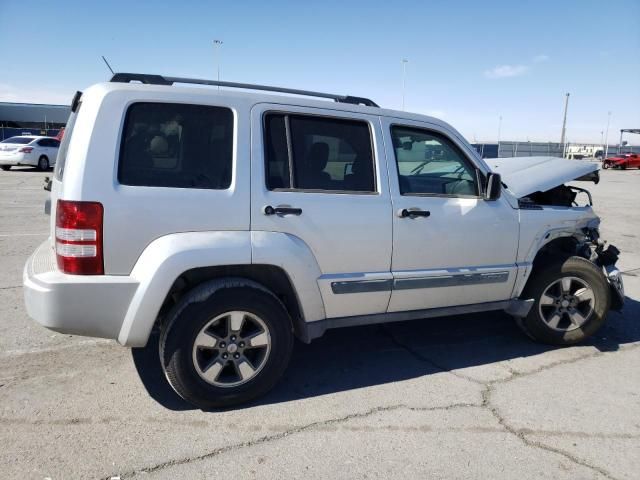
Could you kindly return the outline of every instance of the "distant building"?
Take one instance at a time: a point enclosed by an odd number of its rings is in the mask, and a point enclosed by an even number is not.
[[[56,136],[60,128],[64,127],[70,113],[70,107],[65,105],[31,104],[25,103],[0,102],[0,140],[16,135],[31,134]]]

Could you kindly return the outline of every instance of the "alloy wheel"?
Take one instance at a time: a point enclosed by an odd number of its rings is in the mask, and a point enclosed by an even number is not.
[[[579,328],[586,323],[593,313],[595,306],[595,296],[593,290],[583,279],[576,277],[562,277],[549,284],[543,291],[539,303],[539,314],[548,327],[556,331],[567,332]]]
[[[199,376],[208,383],[217,387],[235,387],[251,380],[260,372],[266,363],[271,351],[271,336],[265,322],[254,314],[244,311],[230,311],[217,316],[205,324],[195,338],[192,351],[193,364]]]

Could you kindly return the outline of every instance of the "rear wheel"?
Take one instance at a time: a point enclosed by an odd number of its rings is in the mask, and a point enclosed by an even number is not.
[[[584,340],[594,333],[604,324],[610,305],[610,295],[608,283],[600,270],[592,263],[580,257],[571,257],[564,260],[555,262],[534,271],[523,293],[522,298],[533,298],[535,302],[527,317],[517,320],[520,326],[532,339],[555,345],[571,345]]]
[[[3,165],[5,166],[0,166],[0,168],[4,171],[8,171],[12,168],[11,167],[10,165]]]
[[[204,409],[233,406],[253,399],[269,391],[282,375],[288,363],[293,343],[292,323],[286,309],[276,296],[259,287],[249,286],[234,286],[215,290],[206,300],[200,301],[202,292],[192,291],[174,308],[172,317],[163,330],[160,340],[160,351],[161,361],[168,381],[180,396],[197,407]]]
[[[44,155],[43,155],[39,158],[38,163],[38,169],[41,171],[45,171],[49,169],[49,162],[48,158]]]

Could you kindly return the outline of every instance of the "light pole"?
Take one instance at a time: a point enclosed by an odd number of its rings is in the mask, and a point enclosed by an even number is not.
[[[569,98],[570,94],[566,93],[564,109],[563,122],[562,127],[561,138],[560,142],[563,146],[563,151],[566,150],[565,145],[566,128],[567,114]]]
[[[608,111],[608,115],[606,131],[604,142],[605,149],[604,154],[604,158],[607,158],[608,154],[608,137],[610,122],[611,115],[611,111]]]
[[[217,75],[217,80],[219,83],[220,79],[220,49],[223,43],[223,41],[218,39],[214,39],[213,41],[216,53]],[[219,84],[218,86],[218,91],[219,89]]]
[[[499,118],[498,129],[497,139],[498,147],[499,147],[501,136],[501,131],[502,117],[500,114]]]
[[[409,61],[406,59],[402,59],[403,70],[402,83],[402,109],[404,112],[405,108],[405,94],[406,74],[406,65]]]

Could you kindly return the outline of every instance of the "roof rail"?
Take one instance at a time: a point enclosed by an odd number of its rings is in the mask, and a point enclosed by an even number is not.
[[[144,84],[163,85],[172,85],[175,83],[195,84],[217,86],[275,92],[332,99],[336,102],[368,106],[375,107],[379,107],[376,103],[369,99],[361,97],[349,96],[294,89],[260,85],[221,81],[165,76],[148,74],[126,73],[115,73],[111,79],[111,82],[127,83],[136,81]]]

